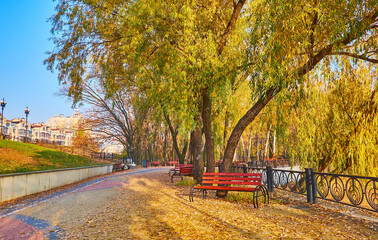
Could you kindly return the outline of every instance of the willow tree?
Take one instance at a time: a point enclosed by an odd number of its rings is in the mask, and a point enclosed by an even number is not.
[[[192,129],[192,139],[196,140],[194,157],[199,176],[202,170],[202,126],[205,133],[208,170],[213,172],[214,160],[214,142],[212,124],[212,110],[215,93],[227,97],[225,89],[229,88],[236,77],[250,75],[250,81],[253,88],[255,103],[239,121],[234,128],[228,141],[224,156],[224,166],[226,171],[230,170],[235,149],[244,130],[276,95],[283,89],[293,88],[327,56],[334,55],[343,55],[375,62],[376,41],[377,0],[339,2],[327,1],[270,1],[119,1],[107,0],[99,2],[95,1],[87,1],[61,0],[57,6],[57,14],[51,18],[53,25],[52,31],[56,48],[46,61],[49,69],[56,68],[59,72],[59,80],[70,85],[69,94],[77,100],[81,98],[82,87],[86,76],[86,67],[92,65],[106,81],[105,88],[109,96],[120,86],[129,85],[137,86],[139,91],[136,95],[151,99],[162,100],[169,115],[174,114],[184,120],[183,129]]]
[[[345,173],[372,176],[376,176],[378,167],[378,99],[377,90],[378,92],[376,69],[372,64],[367,64],[360,61],[355,63],[345,58],[331,66],[323,66],[331,70],[315,76],[310,76],[306,88],[307,98],[303,99],[302,103],[293,113],[292,125],[295,130],[290,136],[293,140],[290,146],[291,154],[299,160],[303,166],[313,167],[320,171],[327,170],[336,173]]]
[[[225,152],[224,167],[226,171],[230,171],[233,156],[241,135],[246,128],[275,96],[284,89],[294,89],[304,80],[306,75],[314,69],[322,60],[330,56],[341,55],[364,60],[377,64],[377,38],[378,4],[377,0],[354,1],[293,1],[268,0],[270,1],[257,1],[253,3],[251,20],[249,28],[250,36],[250,49],[248,57],[251,64],[247,64],[252,77],[252,84],[260,90],[260,95],[254,104],[239,121],[230,136]]]
[[[51,70],[55,68],[59,71],[59,79],[61,83],[69,85],[69,93],[76,101],[80,100],[87,72],[86,67],[93,65],[100,76],[107,80],[105,86],[108,96],[112,95],[117,88],[132,85],[138,87],[138,95],[163,104],[165,111],[169,114],[174,114],[184,120],[183,128],[193,130],[192,138],[196,144],[194,157],[199,164],[197,168],[200,174],[202,166],[202,124],[205,133],[208,170],[214,172],[214,140],[212,132],[212,98],[215,93],[220,94],[225,84],[234,78],[227,73],[235,72],[236,66],[240,65],[240,50],[244,45],[243,40],[244,28],[236,32],[237,22],[241,15],[245,0],[233,1],[129,1],[62,1],[57,4],[57,13],[51,18],[53,38],[56,48],[45,62]]]

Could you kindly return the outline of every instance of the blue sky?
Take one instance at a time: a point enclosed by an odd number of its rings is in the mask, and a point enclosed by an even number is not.
[[[7,104],[4,110],[4,117],[8,119],[24,117],[24,108],[28,105],[30,112],[28,119],[31,122],[45,122],[48,118],[61,113],[65,116],[70,116],[74,111],[71,107],[71,102],[68,102],[66,98],[56,95],[60,87],[57,78],[57,72],[52,73],[48,71],[42,61],[48,56],[44,52],[53,49],[53,43],[49,41],[51,24],[46,20],[53,15],[56,3],[51,0],[17,0],[1,1],[0,6],[0,99],[4,98]]]

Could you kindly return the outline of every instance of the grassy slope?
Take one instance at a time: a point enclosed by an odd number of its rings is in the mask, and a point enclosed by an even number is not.
[[[72,155],[52,149],[47,148],[31,144],[4,140],[0,140],[0,174],[44,170],[68,168],[79,167],[103,164],[81,156],[76,155]]]

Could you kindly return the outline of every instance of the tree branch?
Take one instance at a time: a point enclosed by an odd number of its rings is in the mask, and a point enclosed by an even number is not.
[[[364,55],[360,55],[352,53],[342,51],[340,52],[334,52],[329,55],[342,55],[351,57],[367,61],[373,63],[377,64],[378,63],[378,59],[375,59],[367,57]]]

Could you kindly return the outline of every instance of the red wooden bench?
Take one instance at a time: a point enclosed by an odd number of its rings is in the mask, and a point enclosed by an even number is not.
[[[256,209],[259,204],[259,199],[263,201],[263,203],[269,203],[269,195],[268,190],[262,183],[262,173],[203,173],[203,179],[201,184],[197,184],[191,187],[189,195],[189,201],[193,202],[193,194],[195,189],[203,190],[203,198],[205,199],[207,194],[207,190],[217,190],[232,191],[253,192],[253,204]]]
[[[125,170],[125,165],[121,163],[116,163],[114,164],[113,165],[113,171],[121,170]]]
[[[168,173],[170,178],[171,178],[171,182],[173,183],[173,177],[180,177],[182,182],[183,178],[183,176],[188,176],[192,175],[193,169],[193,164],[176,164],[174,168],[170,169]]]
[[[168,160],[167,165],[172,166],[174,166],[178,164],[178,161],[169,161]]]
[[[152,161],[151,164],[153,166],[159,166],[160,164],[160,162],[158,161]]]

